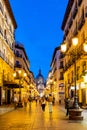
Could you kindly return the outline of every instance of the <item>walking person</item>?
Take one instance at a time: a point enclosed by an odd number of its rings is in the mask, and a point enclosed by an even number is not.
[[[32,98],[30,94],[28,99],[29,103],[29,108],[31,109]]]
[[[41,102],[41,106],[43,111],[45,111],[46,101],[44,97],[42,97]]]
[[[18,99],[15,95],[14,100],[14,104],[15,110],[17,108],[18,100]]]
[[[26,109],[27,105],[28,100],[26,96],[24,97],[23,98],[24,106]]]
[[[70,102],[70,100],[71,99],[67,98],[65,99],[65,103],[66,115],[67,117],[69,114],[69,110],[70,104],[69,106]]]
[[[53,98],[51,94],[50,93],[48,98],[49,110],[50,114],[52,111],[52,106]]]

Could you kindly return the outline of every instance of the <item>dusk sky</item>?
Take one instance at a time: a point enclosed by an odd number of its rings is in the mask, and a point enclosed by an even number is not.
[[[61,29],[62,21],[64,17],[65,12],[68,1],[69,0],[9,0],[14,14],[15,19],[17,23],[17,28],[15,34],[15,40],[20,42],[23,44],[24,44],[25,49],[30,62],[30,69],[34,74],[35,78],[38,73],[38,70],[41,69],[43,75],[46,80],[48,73],[50,69],[50,65],[55,47],[59,46],[62,41],[63,37],[63,33]]]

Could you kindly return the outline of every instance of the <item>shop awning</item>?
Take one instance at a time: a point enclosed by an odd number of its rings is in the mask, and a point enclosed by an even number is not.
[[[22,84],[21,86],[18,86],[20,85],[12,81],[3,81],[3,85],[10,88],[19,88],[19,87],[23,88]]]

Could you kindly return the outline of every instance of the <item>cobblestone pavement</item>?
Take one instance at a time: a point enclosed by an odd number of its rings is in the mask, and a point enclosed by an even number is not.
[[[33,103],[32,104],[30,108],[28,104],[28,107],[26,108],[19,108],[10,112],[6,113],[2,115],[0,115],[0,130],[87,130],[87,118],[86,118],[82,121],[71,121],[67,119],[69,118],[65,116],[65,112],[64,109],[60,109],[62,108],[57,105],[54,105],[53,107],[53,111],[54,112],[50,113],[49,114],[48,105],[46,105],[46,109],[44,113],[41,109],[41,107],[38,103],[36,106],[35,102]]]

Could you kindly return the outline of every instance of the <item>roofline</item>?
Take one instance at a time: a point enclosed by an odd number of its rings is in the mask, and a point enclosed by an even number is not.
[[[11,8],[9,0],[4,0],[4,2],[8,11],[9,11],[9,14],[11,18],[15,29],[17,28],[16,20],[15,20],[12,10],[12,8]]]
[[[24,54],[25,54],[26,58],[29,62],[30,64],[30,62],[26,53],[24,46],[21,46],[21,43],[17,43],[16,41],[15,45],[15,49],[19,49],[23,50]]]
[[[59,46],[55,48],[53,53],[52,60],[50,66],[51,66],[54,59],[55,55],[58,50],[60,50],[60,46]]]
[[[73,4],[74,0],[69,0],[67,5],[64,17],[61,28],[62,28],[63,31],[65,27],[65,25],[66,23],[71,10],[71,8]]]

